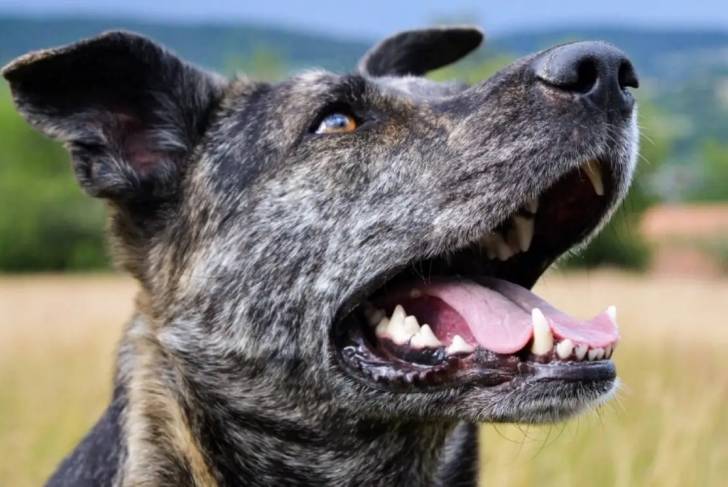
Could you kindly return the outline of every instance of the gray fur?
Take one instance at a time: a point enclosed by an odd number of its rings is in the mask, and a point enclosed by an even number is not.
[[[373,387],[342,368],[331,337],[333,324],[371,280],[407,263],[466,246],[589,157],[609,157],[615,182],[610,209],[624,196],[634,168],[636,152],[636,121],[557,102],[536,88],[530,62],[540,54],[521,59],[476,86],[436,83],[404,74],[421,74],[435,65],[409,64],[404,54],[390,63],[386,53],[402,43],[383,43],[362,62],[362,74],[342,76],[313,70],[277,84],[256,83],[244,78],[228,81],[185,64],[141,36],[112,32],[65,48],[29,55],[4,68],[20,111],[34,126],[68,144],[81,185],[92,195],[107,198],[112,212],[110,233],[118,262],[142,283],[136,316],[125,332],[119,355],[113,413],[101,420],[119,425],[87,439],[112,443],[107,456],[89,459],[84,446],[74,453],[50,483],[70,486],[90,476],[115,485],[186,485],[194,483],[229,485],[472,485],[477,454],[473,423],[493,421],[543,422],[560,420],[608,398],[617,383],[588,387],[577,383],[483,386],[465,383],[439,389],[405,393]],[[356,133],[322,136],[308,133],[321,111],[343,100],[365,119]],[[442,55],[435,64],[450,63],[477,45],[481,34],[467,30],[459,52]],[[53,85],[71,69],[73,84]],[[126,75],[134,80],[134,91],[123,90]],[[427,49],[451,49],[434,42]],[[101,60],[112,50],[114,63]]]

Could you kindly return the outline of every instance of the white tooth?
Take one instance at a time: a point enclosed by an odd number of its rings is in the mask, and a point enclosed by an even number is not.
[[[607,359],[611,358],[613,351],[613,345],[608,345],[608,346],[604,348],[604,358]]]
[[[608,307],[606,311],[609,317],[614,325],[617,326],[617,311],[616,306],[612,305]]]
[[[417,348],[429,347],[427,348],[436,348],[442,346],[442,344],[439,340],[434,334],[431,328],[428,324],[423,324],[420,329],[418,333],[413,336],[410,341],[410,346]]]
[[[422,296],[422,292],[418,289],[412,289],[409,294],[411,298],[418,298]]]
[[[389,336],[393,342],[398,345],[402,345],[406,344],[415,332],[409,332],[405,323],[406,316],[403,308],[401,305],[397,305],[391,316],[388,328]]]
[[[594,348],[589,350],[587,356],[588,360],[592,361],[595,360],[600,360],[603,358],[604,354],[604,349],[602,348]]]
[[[583,360],[587,353],[588,347],[585,345],[579,344],[581,345],[576,345],[574,352],[577,359],[578,360]]]
[[[546,318],[538,308],[533,308],[532,312],[533,342],[531,348],[531,352],[536,355],[543,355],[549,352],[553,348],[554,340],[550,327]]]
[[[519,249],[523,252],[527,252],[530,247],[534,232],[534,220],[517,215],[512,218],[516,232]]]
[[[420,328],[416,318],[413,316],[407,316],[403,319],[400,319],[398,315],[396,321],[394,317],[392,318],[389,330],[392,341],[398,345],[403,345],[408,343],[414,334],[418,333]]]
[[[474,351],[474,347],[463,340],[459,335],[455,335],[452,339],[451,344],[447,347],[446,352],[448,354],[470,353]]]
[[[370,326],[374,326],[378,324],[386,315],[384,310],[376,308],[370,307],[365,308],[365,315],[370,325]]]
[[[564,359],[568,358],[571,354],[574,348],[574,343],[570,339],[566,339],[556,344],[556,352],[559,358]]]
[[[389,331],[389,337],[395,344],[399,345],[403,345],[407,344],[412,336],[412,334],[408,333],[400,326],[395,325],[394,323],[390,322]]]
[[[596,194],[600,196],[604,195],[604,188],[602,176],[601,167],[599,161],[595,160],[589,160],[583,167],[593,187]]]
[[[495,238],[496,252],[497,256],[500,261],[505,261],[509,259],[515,253],[509,244],[505,242],[501,234],[495,234]]]
[[[380,338],[387,337],[389,336],[389,327],[390,321],[387,317],[383,317],[377,325],[375,329],[375,335]]]
[[[534,214],[538,211],[539,205],[539,200],[537,196],[536,198],[526,201],[525,207],[528,211],[529,213]]]

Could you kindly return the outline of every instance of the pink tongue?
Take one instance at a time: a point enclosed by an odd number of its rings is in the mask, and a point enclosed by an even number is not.
[[[481,284],[466,280],[438,280],[418,289],[424,294],[439,298],[455,310],[464,320],[478,344],[487,349],[499,353],[508,354],[517,352],[526,346],[532,337],[532,323],[531,312],[533,308],[539,308],[546,318],[557,341],[561,339],[570,339],[576,344],[582,344],[594,348],[614,344],[619,338],[617,327],[606,311],[589,320],[583,321],[574,318],[557,309],[525,288],[509,282],[493,278],[482,279]]]

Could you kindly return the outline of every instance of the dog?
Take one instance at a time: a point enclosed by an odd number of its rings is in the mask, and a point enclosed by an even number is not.
[[[63,47],[26,54],[3,68],[19,112],[38,130],[66,144],[81,188],[108,203],[110,240],[116,263],[139,281],[140,294],[119,346],[112,401],[99,421],[52,476],[47,485],[201,485],[476,485],[478,472],[477,422],[541,423],[559,421],[607,401],[619,385],[611,355],[619,337],[613,306],[590,320],[576,320],[528,291],[558,257],[586,243],[606,221],[627,192],[637,155],[636,104],[630,89],[639,87],[636,72],[624,53],[603,41],[565,44],[519,59],[482,83],[434,82],[423,75],[464,57],[482,42],[481,30],[470,27],[447,27],[401,32],[368,51],[352,75],[309,71],[272,85],[240,77],[232,81],[190,65],[145,37],[116,30]]]

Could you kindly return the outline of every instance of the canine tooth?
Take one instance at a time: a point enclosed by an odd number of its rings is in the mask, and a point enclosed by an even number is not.
[[[579,344],[581,345],[576,345],[574,349],[574,353],[577,360],[583,360],[587,353],[588,347],[585,345]]]
[[[384,310],[376,308],[370,307],[365,308],[365,315],[370,325],[373,326],[377,325],[386,315]]]
[[[460,335],[455,335],[452,339],[451,344],[447,347],[446,352],[447,354],[470,353],[474,351],[474,347],[466,342]]]
[[[428,324],[423,324],[418,332],[411,338],[410,343],[411,346],[417,348],[422,348],[426,347],[431,348],[436,348],[442,346],[442,344],[438,338],[436,337],[431,328]]]
[[[532,312],[533,342],[531,348],[531,352],[536,355],[543,355],[549,352],[554,347],[554,338],[547,320],[539,308],[533,308]]]
[[[380,320],[375,329],[375,335],[380,338],[385,337],[389,335],[389,328],[390,320],[385,316]]]
[[[528,211],[530,213],[534,214],[538,211],[539,205],[539,201],[538,197],[531,199],[526,202],[525,207]]]
[[[611,358],[613,351],[613,345],[608,345],[608,346],[604,348],[604,358],[607,359]]]
[[[604,187],[603,183],[601,167],[599,161],[595,160],[589,160],[583,167],[593,187],[596,194],[600,196],[604,195]]]
[[[525,252],[529,249],[533,238],[534,230],[534,222],[532,218],[525,218],[517,215],[512,218],[516,234],[517,240],[520,251]]]
[[[590,361],[596,360],[600,360],[603,358],[604,354],[604,349],[600,347],[596,348],[594,348],[589,350],[587,356]]]
[[[571,339],[566,339],[556,344],[556,352],[559,358],[564,359],[568,358],[571,355],[574,348],[574,344]]]

